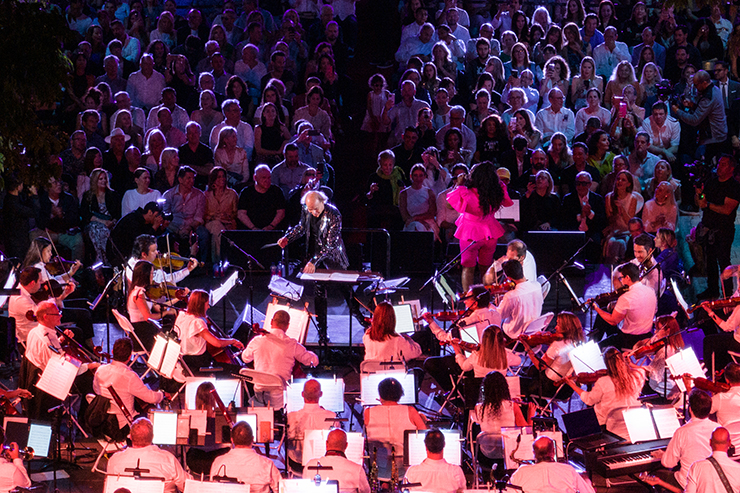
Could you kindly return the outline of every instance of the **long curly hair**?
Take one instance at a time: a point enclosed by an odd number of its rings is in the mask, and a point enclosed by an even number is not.
[[[481,420],[487,413],[491,413],[492,417],[496,418],[500,416],[503,402],[511,400],[509,387],[505,377],[497,371],[489,372],[484,378],[481,391]]]
[[[468,188],[473,188],[477,190],[479,197],[479,206],[484,215],[495,213],[501,206],[504,196],[504,191],[496,171],[494,164],[489,161],[484,161],[477,164],[472,168],[468,182]]]

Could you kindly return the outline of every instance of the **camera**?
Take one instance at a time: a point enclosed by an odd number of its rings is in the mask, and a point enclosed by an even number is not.
[[[703,155],[702,158],[696,160],[692,163],[686,165],[685,168],[688,178],[695,187],[701,187],[711,178],[714,168],[714,162],[707,162]]]

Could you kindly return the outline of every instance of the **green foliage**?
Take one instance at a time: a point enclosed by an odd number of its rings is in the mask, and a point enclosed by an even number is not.
[[[8,0],[1,0],[0,5],[0,101],[0,171],[15,170],[23,177],[39,183],[54,173],[56,165],[51,165],[48,157],[61,151],[66,145],[65,139],[59,130],[41,121],[38,115],[52,113],[61,99],[70,69],[70,63],[62,50],[63,43],[68,40],[71,34],[62,15],[57,11],[48,9],[49,4]]]

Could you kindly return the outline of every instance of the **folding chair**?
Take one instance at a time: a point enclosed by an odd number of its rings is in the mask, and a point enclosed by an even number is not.
[[[245,377],[242,381],[247,381],[253,385],[254,389],[254,395],[249,399],[256,399],[256,393],[259,392],[268,394],[272,392],[283,392],[286,387],[286,383],[284,379],[277,375],[261,372],[246,368],[241,368],[239,374]],[[272,402],[263,402],[269,408]]]
[[[549,293],[551,288],[551,284],[550,283],[544,275],[539,275],[537,278],[537,282],[541,285],[542,289],[543,300],[544,299],[546,299]]]
[[[112,451],[114,453],[122,450],[127,446],[126,442],[117,442],[110,437],[106,436],[103,439],[97,438],[98,443],[101,447],[101,451],[97,456],[91,470],[95,472],[106,474],[106,471],[98,468],[98,466],[102,458]],[[88,404],[91,403],[96,396],[95,394],[87,394],[86,397]],[[111,405],[117,405],[117,403],[111,400]]]
[[[124,332],[133,340],[137,343],[140,350],[131,352],[133,357],[130,359],[129,366],[132,366],[139,358],[146,366],[150,353],[144,346],[136,334],[130,321],[116,309],[111,309],[112,313]],[[143,379],[152,370],[148,366],[147,369],[142,376]]]

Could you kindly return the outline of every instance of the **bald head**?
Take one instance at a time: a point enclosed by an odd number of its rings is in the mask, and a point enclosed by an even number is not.
[[[320,398],[323,395],[320,384],[316,379],[312,379],[305,382],[302,394],[305,403],[318,403]]]
[[[720,451],[727,452],[731,444],[730,439],[730,435],[727,429],[723,427],[719,427],[714,430],[711,436],[710,445],[713,451]]]
[[[555,453],[555,446],[553,440],[547,436],[542,436],[533,443],[533,450],[536,462],[550,462],[554,461]]]
[[[335,451],[344,452],[347,447],[347,436],[345,432],[341,429],[334,429],[328,434],[326,444],[326,451]]]

